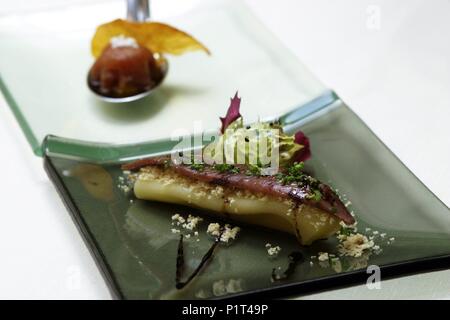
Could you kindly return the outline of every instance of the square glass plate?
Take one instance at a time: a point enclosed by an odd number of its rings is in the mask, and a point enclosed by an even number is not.
[[[225,110],[228,100],[238,89],[245,102],[245,116],[248,121],[255,121],[257,116],[263,117],[280,115],[301,105],[323,93],[325,88],[261,23],[241,1],[216,0],[183,2],[183,9],[177,10],[181,5],[168,4],[164,15],[160,19],[158,7],[154,11],[156,20],[169,23],[193,35],[210,49],[211,56],[197,52],[175,57],[169,56],[170,71],[163,85],[149,97],[137,102],[118,105],[99,101],[88,89],[86,83],[87,73],[94,60],[90,53],[90,42],[97,25],[125,16],[125,0],[113,1],[86,1],[78,5],[63,6],[0,16],[0,87],[37,155],[42,153],[41,145],[44,137],[50,134],[69,139],[100,143],[130,144],[170,137],[177,129],[189,133],[201,124],[201,131],[216,129],[218,125],[218,115]]]
[[[305,292],[366,281],[366,267],[370,264],[380,266],[383,278],[450,266],[450,211],[403,165],[341,100],[334,96],[332,100],[316,100],[281,118],[287,130],[293,132],[300,128],[310,137],[313,157],[307,164],[315,176],[336,188],[342,196],[351,201],[350,209],[356,214],[359,231],[374,237],[375,244],[381,247],[381,253],[363,254],[360,258],[341,257],[338,263],[320,262],[312,258],[320,252],[337,253],[337,239],[320,240],[308,247],[300,247],[294,236],[243,224],[239,238],[228,246],[219,246],[212,260],[191,284],[179,291],[175,287],[175,265],[179,236],[171,232],[171,216],[175,213],[203,215],[205,219],[200,228],[199,240],[185,239],[186,273],[193,270],[213,242],[204,234],[207,224],[218,219],[209,218],[202,211],[174,205],[136,200],[118,188],[121,162],[107,159],[118,159],[114,146],[79,146],[81,153],[92,156],[90,161],[64,153],[64,146],[57,138],[49,137],[46,141],[45,167],[73,216],[102,271],[115,297],[130,299],[198,299],[231,297],[248,294],[274,296]],[[272,268],[287,268],[288,254],[299,249],[306,260],[299,264],[291,277],[283,281],[271,282]],[[161,152],[164,146],[151,144],[136,146],[132,153],[139,156],[148,156]],[[265,243],[279,245],[282,249],[277,259],[268,259]]]

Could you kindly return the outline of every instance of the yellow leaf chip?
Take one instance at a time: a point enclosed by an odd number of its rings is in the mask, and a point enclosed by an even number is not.
[[[208,54],[210,54],[209,50],[197,40],[188,34],[166,24],[155,22],[145,22],[141,23],[131,22],[124,20],[118,19],[99,26],[92,40],[91,46],[91,50],[94,57],[98,57],[108,45],[111,38],[117,36],[122,35],[126,37],[132,37],[141,45],[156,53],[163,53],[179,55],[189,51],[202,50]]]

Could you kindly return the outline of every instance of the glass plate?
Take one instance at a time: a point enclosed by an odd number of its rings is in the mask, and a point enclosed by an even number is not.
[[[34,150],[38,155],[42,154],[42,140],[49,134],[69,139],[100,143],[132,144],[157,140],[170,137],[176,130],[187,134],[200,127],[200,131],[216,130],[219,116],[226,109],[229,97],[239,90],[245,105],[244,115],[248,121],[255,121],[257,116],[263,117],[280,115],[301,105],[323,93],[325,88],[260,22],[241,1],[212,0],[204,1],[189,1],[182,4],[183,10],[173,4],[163,17],[158,17],[159,10],[155,9],[155,19],[169,23],[195,36],[211,50],[211,56],[197,52],[169,58],[170,71],[162,87],[146,99],[137,102],[120,105],[105,103],[96,99],[86,86],[87,73],[94,60],[90,53],[90,42],[97,25],[126,15],[124,1],[93,1],[75,5],[63,6],[0,16],[0,87]],[[186,3],[200,2],[192,7]]]
[[[337,255],[337,240],[333,238],[316,242],[311,247],[300,247],[295,238],[289,235],[243,224],[238,239],[229,246],[220,246],[216,251],[213,259],[192,283],[182,290],[175,289],[175,262],[179,236],[171,232],[171,217],[174,213],[203,215],[205,220],[200,227],[199,241],[194,237],[185,241],[185,252],[188,272],[194,268],[212,243],[204,231],[209,222],[218,221],[199,210],[168,204],[135,200],[131,194],[126,194],[119,188],[120,164],[129,158],[127,154],[118,152],[114,146],[79,145],[87,159],[64,153],[65,147],[58,138],[50,137],[46,140],[46,169],[68,207],[110,286],[114,297],[130,299],[197,299],[220,298],[252,294],[266,297],[306,292],[342,285],[365,282],[367,278],[366,269],[368,265],[380,266],[382,278],[450,266],[450,212],[382,143],[350,109],[334,95],[328,94],[282,117],[288,131],[294,132],[300,127],[310,137],[313,157],[307,164],[316,176],[336,188],[343,197],[351,201],[349,208],[357,215],[359,231],[373,237],[376,245],[380,246],[381,253],[363,254],[360,258],[340,257],[339,262],[327,261],[320,262],[314,258],[320,251]],[[272,268],[286,269],[288,263],[288,254],[300,250],[306,260],[299,265],[291,277],[283,281],[271,282]],[[170,150],[170,144],[150,144],[134,146],[133,155],[146,156]],[[265,246],[267,242],[283,248],[276,259],[269,259]]]

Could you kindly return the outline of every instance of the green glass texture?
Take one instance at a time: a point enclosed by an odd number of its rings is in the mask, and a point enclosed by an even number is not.
[[[181,56],[169,56],[170,71],[162,87],[145,99],[135,102],[118,105],[99,101],[86,86],[87,73],[94,60],[90,53],[90,42],[97,25],[125,16],[125,4],[121,1],[94,1],[66,8],[62,6],[7,15],[0,17],[0,87],[36,154],[42,154],[42,142],[45,136],[52,135],[68,139],[99,143],[111,143],[124,145],[169,138],[177,130],[185,132],[216,130],[219,124],[217,116],[225,112],[230,99],[238,89],[243,99],[245,117],[249,121],[256,121],[258,115],[262,118],[282,114],[297,107],[322,94],[326,89],[264,26],[241,1],[212,0],[202,1],[195,7],[165,18],[161,20],[188,32],[196,37],[210,49],[211,55],[200,52],[188,53]]]
[[[383,251],[378,254],[364,254],[360,257],[341,257],[338,264],[310,258],[320,252],[337,253],[337,239],[320,240],[308,247],[301,247],[293,236],[244,224],[237,240],[228,246],[220,245],[211,261],[191,284],[181,290],[175,289],[175,262],[179,235],[171,233],[171,217],[174,213],[200,215],[205,218],[199,228],[199,241],[194,237],[185,241],[186,273],[193,270],[212,243],[205,230],[209,222],[219,221],[206,212],[186,207],[134,199],[132,193],[124,193],[118,186],[121,174],[120,161],[99,161],[96,153],[93,161],[77,159],[63,154],[56,139],[49,138],[47,145],[48,162],[55,171],[53,178],[72,211],[99,263],[105,271],[117,297],[132,299],[199,299],[216,298],[259,291],[272,291],[281,287],[309,284],[302,292],[312,290],[324,280],[344,278],[350,283],[353,276],[364,274],[368,265],[378,265],[387,274],[391,267],[405,266],[402,272],[410,272],[409,267],[428,261],[439,261],[450,256],[450,212],[383,144],[347,106],[338,99],[311,113],[304,114],[294,121],[292,114],[285,116],[287,130],[293,132],[301,128],[310,138],[313,157],[307,164],[307,168],[317,177],[337,189],[340,195],[351,201],[350,208],[357,217],[359,231],[370,236],[376,230],[375,242]],[[289,253],[299,250],[303,253],[305,261],[297,266],[295,273],[289,279],[279,282],[271,282],[272,268],[287,268]],[[265,243],[281,246],[282,250],[276,259],[269,259]],[[141,148],[140,156],[151,155],[152,143]],[[98,146],[108,155],[114,154],[114,146]],[[159,145],[155,150],[162,152],[163,146]],[[166,152],[172,147],[167,143]],[[438,267],[430,264],[429,269]],[[383,239],[380,233],[387,233]]]

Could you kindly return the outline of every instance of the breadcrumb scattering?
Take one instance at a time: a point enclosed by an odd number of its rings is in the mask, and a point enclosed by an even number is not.
[[[132,173],[129,171],[123,171],[123,176],[118,176],[118,181],[117,188],[123,192],[126,196],[131,191],[133,190],[134,181],[135,182],[137,178],[137,174]]]
[[[171,219],[172,219],[172,221],[178,225],[184,224],[185,220],[180,214],[174,214]]]
[[[190,230],[194,230],[197,226],[199,223],[200,222],[204,220],[200,217],[196,217],[196,216],[189,215],[187,219],[187,223],[183,224],[183,228]]]
[[[319,252],[318,259],[320,261],[328,261],[329,259],[329,254],[326,252]]]
[[[220,238],[220,241],[223,242],[228,243],[230,239],[235,240],[236,237],[241,228],[237,227],[231,227],[230,225],[226,224],[224,229]]]
[[[209,235],[216,236],[216,237],[220,235],[220,224],[218,223],[210,223],[207,228],[207,232]]]
[[[210,223],[208,226],[207,230],[207,234],[212,235],[210,236],[219,237],[220,235],[220,241],[225,243],[229,243],[230,240],[235,240],[241,228],[237,227],[232,227],[231,225],[227,224],[223,227],[221,227],[219,223]]]
[[[268,254],[271,256],[277,256],[281,250],[282,249],[278,246],[274,247],[272,247],[268,249]]]
[[[274,257],[278,256],[279,252],[281,251],[281,247],[279,246],[272,246],[272,244],[268,243],[265,246],[267,250],[269,257]]]
[[[340,254],[345,256],[360,257],[364,251],[370,249],[374,246],[374,241],[370,240],[365,236],[359,233],[348,236],[346,236],[342,241],[338,248]]]

